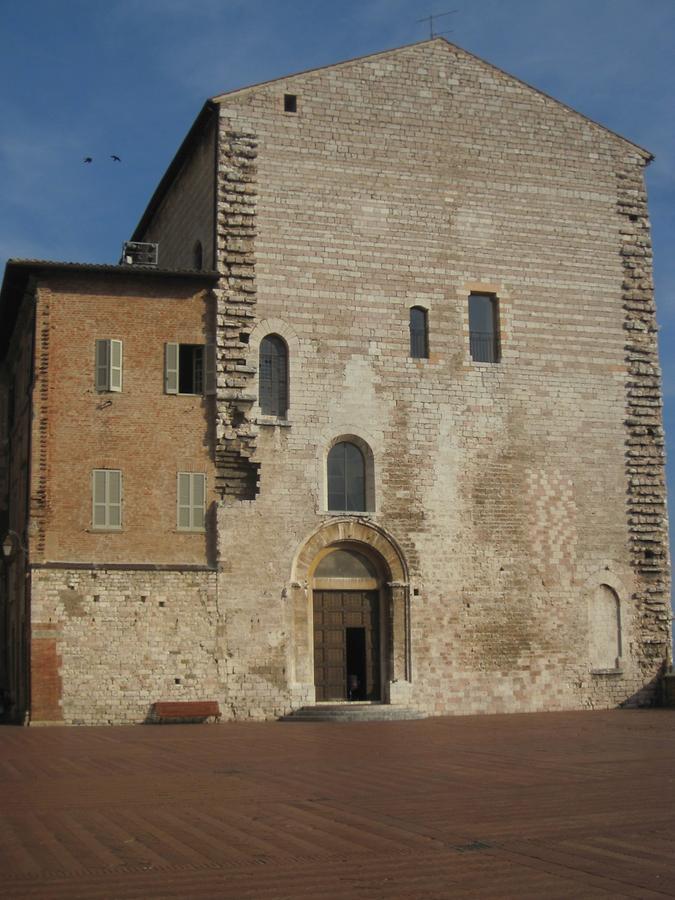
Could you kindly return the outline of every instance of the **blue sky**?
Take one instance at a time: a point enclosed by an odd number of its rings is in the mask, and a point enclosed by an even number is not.
[[[155,0],[0,0],[0,265],[10,256],[116,263],[124,239],[130,235],[158,181],[205,99],[233,88],[427,38],[429,27],[416,21],[434,11],[458,10],[454,15],[438,20],[438,29],[452,28],[448,38],[652,151],[657,156],[648,171],[669,449],[670,494],[675,497],[675,88],[675,1],[671,0],[440,0],[340,0]],[[95,158],[91,166],[81,163],[86,154]],[[108,159],[112,153],[122,156],[122,164]]]

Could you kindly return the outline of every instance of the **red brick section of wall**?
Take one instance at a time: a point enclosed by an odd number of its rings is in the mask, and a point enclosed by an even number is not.
[[[31,717],[32,723],[47,722],[62,722],[63,718],[61,705],[62,681],[60,672],[61,660],[56,637],[35,637],[35,632],[48,633],[55,630],[57,626],[48,624],[33,626],[33,638],[31,644]]]
[[[212,330],[210,299],[201,282],[193,280],[135,280],[132,273],[126,281],[85,273],[52,276],[38,291],[39,322],[32,460],[32,518],[40,525],[32,561],[204,565],[207,561],[207,534],[177,530],[176,499],[177,471],[205,473],[208,506],[215,500],[215,470],[212,460],[212,398],[195,394],[167,395],[164,388],[164,358],[166,342],[205,345]],[[122,528],[118,531],[96,531],[92,526],[91,478],[93,469],[114,469],[122,471]],[[94,357],[96,340],[112,338],[123,341],[123,384],[121,393],[98,392],[95,388]]]

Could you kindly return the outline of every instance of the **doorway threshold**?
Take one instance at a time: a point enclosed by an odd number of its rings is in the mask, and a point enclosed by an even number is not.
[[[284,722],[361,722],[390,721],[427,718],[427,714],[413,708],[389,704],[378,701],[324,701],[312,706],[305,706],[279,719]]]

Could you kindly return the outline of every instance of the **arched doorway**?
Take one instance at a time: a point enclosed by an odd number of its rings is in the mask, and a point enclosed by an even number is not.
[[[409,584],[404,557],[396,542],[381,527],[354,517],[336,518],[322,525],[301,544],[294,560],[291,578],[287,588],[289,623],[293,636],[290,647],[289,672],[296,704],[300,706],[313,701],[345,700],[363,698],[388,703],[408,703],[410,696],[411,676]]]
[[[353,701],[381,701],[383,632],[387,626],[382,614],[384,606],[382,594],[385,580],[381,562],[363,547],[348,543],[343,543],[326,548],[318,554],[311,574],[312,584],[314,670],[315,697],[317,701],[346,700]]]

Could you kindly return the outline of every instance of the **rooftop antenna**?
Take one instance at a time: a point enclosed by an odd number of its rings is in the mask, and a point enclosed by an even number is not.
[[[419,22],[428,22],[429,24],[430,39],[445,34],[451,33],[451,31],[435,31],[434,20],[451,15],[458,12],[458,10],[452,10],[436,14],[431,13],[429,16],[416,20]]]

